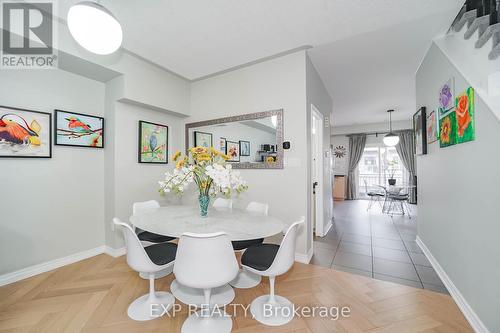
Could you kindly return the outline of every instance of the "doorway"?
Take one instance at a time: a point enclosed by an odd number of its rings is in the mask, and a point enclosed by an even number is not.
[[[323,116],[315,106],[311,104],[311,176],[313,191],[312,189],[311,208],[311,219],[315,235],[321,237],[325,236],[324,219],[324,200],[323,196],[324,190],[324,184],[323,177],[324,173],[323,162],[323,125],[324,127]]]

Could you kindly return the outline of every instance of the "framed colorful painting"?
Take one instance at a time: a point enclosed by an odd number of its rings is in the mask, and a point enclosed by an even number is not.
[[[454,111],[450,112],[440,120],[440,127],[439,125],[440,132],[439,136],[440,140],[440,147],[444,148],[450,146],[475,140],[475,92],[473,88],[469,87],[462,93],[456,97]]]
[[[226,142],[226,154],[231,158],[227,161],[230,162],[240,162],[239,142],[227,141]]]
[[[416,155],[423,155],[427,154],[427,136],[426,129],[427,131],[426,122],[426,107],[421,107],[413,116],[413,127],[415,140],[416,150]]]
[[[104,148],[104,118],[101,117],[59,110],[55,110],[55,118],[54,122],[56,130],[54,133],[55,145],[97,148]]]
[[[239,141],[240,145],[240,156],[250,156],[250,142],[248,141],[243,141],[241,140]]]
[[[51,132],[52,130],[51,114],[42,112],[4,106],[0,106],[0,157],[27,158],[51,158],[52,152]]]
[[[456,112],[450,112],[439,120],[439,129],[440,147],[442,148],[454,145],[457,143],[457,133],[456,116]]]
[[[455,109],[457,126],[457,142],[458,144],[476,140],[475,139],[475,93],[473,88],[469,86],[466,91],[461,94],[457,96]]]
[[[226,150],[226,140],[227,142],[226,138],[222,137],[221,136],[219,145],[219,149],[221,152],[225,152]]]
[[[450,78],[445,84],[440,87],[439,94],[439,106],[438,110],[440,119],[448,113],[452,111],[455,106],[455,85],[454,78]]]
[[[168,164],[168,126],[144,121],[139,121],[139,146],[138,161],[139,163],[162,164]]]
[[[195,131],[194,134],[194,141],[195,147],[202,147],[209,148],[213,146],[212,138],[212,134],[210,133]]]
[[[431,111],[431,112],[427,118],[426,124],[427,126],[427,142],[428,144],[436,142],[438,140],[437,131],[437,125],[438,127],[436,113],[435,111]]]

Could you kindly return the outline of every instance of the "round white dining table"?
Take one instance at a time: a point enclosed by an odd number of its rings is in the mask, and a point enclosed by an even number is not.
[[[143,230],[158,234],[177,238],[187,232],[191,233],[204,234],[219,232],[225,232],[231,241],[236,241],[247,240],[270,237],[282,232],[285,226],[281,220],[273,217],[238,209],[220,209],[210,208],[209,212],[207,217],[200,217],[199,208],[194,206],[178,205],[172,205],[143,211],[130,217],[130,222],[135,226]]]
[[[145,210],[131,216],[129,221],[137,228],[157,234],[178,238],[185,233],[208,234],[218,232],[225,232],[231,241],[238,241],[265,238],[284,232],[285,225],[281,220],[270,216],[237,209],[220,209],[210,208],[207,218],[200,216],[199,207],[182,205],[169,206]],[[172,293],[177,299],[186,304],[200,305],[204,304],[204,295],[202,290],[186,287],[173,280],[170,287]],[[235,294],[233,289],[229,284],[212,290],[212,303],[221,306],[227,305],[234,299]]]

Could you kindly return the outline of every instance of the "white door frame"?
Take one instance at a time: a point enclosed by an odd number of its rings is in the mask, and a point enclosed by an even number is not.
[[[314,186],[311,183],[318,182],[316,189],[316,194],[312,195],[311,202],[311,221],[313,221],[316,236],[322,237],[325,235],[324,224],[324,160],[323,155],[324,149],[323,145],[324,117],[315,106],[311,103],[311,182],[310,186]]]

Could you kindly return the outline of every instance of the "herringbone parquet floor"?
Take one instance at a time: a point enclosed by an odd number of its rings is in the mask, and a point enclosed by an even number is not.
[[[149,322],[134,322],[127,317],[126,311],[130,302],[148,291],[148,282],[142,279],[127,266],[125,257],[115,258],[105,255],[95,257],[0,288],[0,332],[179,332],[187,313],[187,306],[174,318],[165,316]],[[284,327],[265,327],[245,315],[243,309],[238,310],[233,318],[233,332],[244,333],[275,332],[393,332],[397,333],[412,332],[472,332],[471,328],[452,299],[446,295],[372,279],[311,265],[296,264],[289,273],[277,279],[277,293],[288,298],[298,305],[350,306],[351,316],[335,321],[325,318],[296,318]],[[256,288],[247,290],[236,290],[235,303],[249,304],[255,297],[268,292],[267,281]],[[157,280],[157,290],[168,290],[173,275]]]

